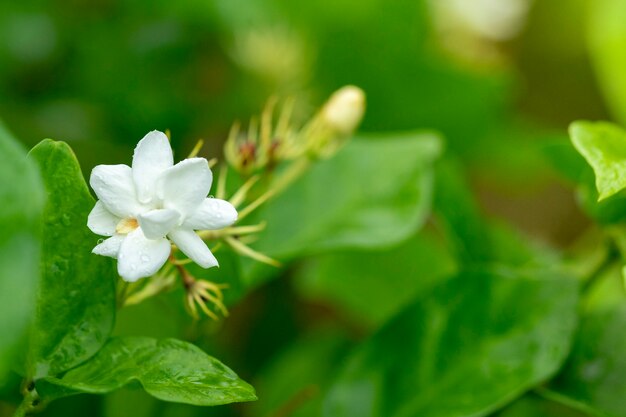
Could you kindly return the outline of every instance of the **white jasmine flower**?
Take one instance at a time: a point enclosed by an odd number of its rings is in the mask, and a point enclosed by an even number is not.
[[[186,159],[174,165],[172,151],[167,135],[158,131],[151,131],[139,142],[133,155],[132,168],[126,165],[98,165],[91,172],[90,184],[99,199],[88,217],[88,227],[96,234],[109,237],[93,249],[93,253],[118,259],[118,273],[125,280],[131,282],[155,274],[167,260],[171,251],[171,241],[187,256],[204,268],[218,266],[218,261],[194,230],[217,230],[233,224],[237,218],[237,211],[229,202],[214,198],[207,198],[212,182],[212,173],[205,158]]]

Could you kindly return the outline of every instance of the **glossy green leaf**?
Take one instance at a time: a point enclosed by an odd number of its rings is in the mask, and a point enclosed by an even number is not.
[[[626,19],[626,3],[621,0],[596,0],[589,2],[587,15],[589,19],[588,29],[589,49],[599,83],[605,98],[613,113],[622,123],[626,123],[626,79],[623,72],[626,67],[626,27],[624,23]]]
[[[0,386],[7,370],[14,365],[17,345],[26,332],[33,309],[35,291],[39,272],[40,242],[40,226],[44,200],[43,189],[36,166],[26,158],[26,153],[4,128],[0,123],[0,201],[4,202],[0,207],[0,285],[0,353]]]
[[[569,129],[571,140],[575,147],[584,157],[594,170],[596,178],[596,184],[599,194],[599,201],[611,196],[626,188],[626,131],[615,125],[607,122],[593,122],[579,121],[573,123]]]
[[[427,292],[353,352],[334,384],[325,404],[325,415],[329,417],[351,416],[419,417],[482,416],[504,405],[526,390],[551,376],[560,367],[568,352],[576,321],[577,285],[574,279],[546,274],[483,269],[462,273]]]
[[[624,384],[624,376],[626,372],[626,339],[623,332],[626,327],[626,305],[621,304],[588,312],[582,319],[572,353],[563,370],[549,386],[550,394],[586,412],[590,412],[594,415],[618,417],[626,416],[626,410],[624,400],[626,396],[626,384]]]
[[[422,225],[429,213],[433,187],[432,163],[441,151],[441,139],[433,133],[418,132],[412,133],[355,138],[332,159],[318,162],[308,173],[272,202],[258,216],[267,221],[268,226],[256,248],[275,257],[286,258],[307,253],[317,253],[342,248],[376,248],[390,246],[408,238]]]
[[[208,355],[199,348],[189,343],[174,339],[159,340],[145,337],[112,338],[96,356],[59,378],[46,378],[37,385],[38,391],[45,400],[81,393],[105,394],[135,381],[141,384],[144,390],[153,396],[161,400],[208,406],[256,400],[254,389],[218,360]]]
[[[307,298],[315,300],[325,300],[352,318],[369,325],[375,326],[383,323],[418,295],[455,271],[455,261],[442,245],[431,233],[421,233],[400,245],[390,249],[374,251],[349,251],[337,252],[312,259],[302,270],[297,282],[299,291]]]
[[[42,273],[37,296],[37,311],[28,354],[29,366],[28,372],[31,377],[38,378],[49,375],[56,375],[86,360],[98,351],[106,341],[113,327],[115,312],[115,293],[114,284],[117,276],[111,259],[94,255],[90,252],[97,242],[97,237],[86,226],[88,214],[95,203],[86,185],[77,160],[67,144],[46,139],[30,151],[30,156],[39,166],[47,193],[48,199],[44,213],[44,234],[42,260]]]

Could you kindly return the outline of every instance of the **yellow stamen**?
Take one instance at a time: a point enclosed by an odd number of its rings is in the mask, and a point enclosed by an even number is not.
[[[188,157],[189,158],[191,158],[196,157],[203,146],[204,144],[204,140],[200,139],[199,139],[194,147],[190,153]]]
[[[121,220],[120,221],[116,227],[116,232],[119,234],[127,234],[133,231],[139,227],[139,224],[136,218],[126,218]]]
[[[235,251],[243,255],[275,267],[280,267],[282,263],[252,249],[237,239],[232,237],[226,237],[225,239],[226,243],[230,245]]]

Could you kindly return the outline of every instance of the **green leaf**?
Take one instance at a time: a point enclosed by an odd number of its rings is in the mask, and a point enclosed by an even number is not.
[[[299,291],[307,298],[317,300],[322,299],[336,306],[350,316],[372,326],[381,325],[418,295],[455,271],[456,267],[454,259],[431,234],[421,233],[400,245],[391,249],[372,251],[350,251],[336,252],[313,259],[301,272],[297,282]]]
[[[544,146],[543,151],[554,169],[568,182],[576,186],[577,199],[582,209],[594,220],[603,225],[622,223],[626,212],[626,191],[624,190],[598,202],[599,195],[595,183],[595,177],[592,168],[568,141],[567,143],[553,142]]]
[[[47,192],[48,198],[44,213],[44,230],[42,272],[37,297],[37,310],[28,354],[29,376],[35,378],[58,374],[86,360],[98,351],[106,341],[113,327],[115,314],[115,294],[114,283],[117,276],[111,259],[91,254],[98,238],[86,227],[88,214],[95,203],[89,192],[74,154],[67,144],[46,139],[31,150],[30,156],[39,166]]]
[[[374,248],[387,247],[407,239],[422,225],[429,213],[433,186],[432,163],[441,151],[441,139],[433,133],[416,132],[412,133],[355,138],[339,153],[332,159],[319,162],[307,174],[279,196],[259,214],[259,218],[267,220],[268,226],[256,248],[273,256],[283,259],[307,253],[318,253],[343,248]]]
[[[0,386],[7,371],[15,362],[16,349],[20,340],[25,335],[33,310],[33,303],[39,272],[40,242],[40,225],[44,202],[43,189],[37,168],[31,161],[27,160],[25,151],[0,123],[0,201],[4,202],[0,207],[0,285],[0,353]]]
[[[587,16],[589,17],[588,32],[590,56],[596,72],[597,78],[605,98],[613,113],[622,123],[626,123],[626,79],[623,74],[626,67],[626,27],[624,23],[626,19],[626,4],[621,0],[594,0],[588,4]]]
[[[134,381],[139,382],[145,391],[157,398],[163,400],[205,406],[210,406],[256,400],[254,389],[218,360],[208,355],[199,348],[189,343],[174,339],[166,339],[160,340],[142,337],[126,337],[111,339],[93,358],[59,378],[46,378],[36,385],[44,400],[81,393],[104,394],[122,387]]]
[[[626,131],[615,125],[607,122],[593,122],[579,121],[571,124],[569,130],[572,143],[592,167],[596,176],[596,186],[600,195],[599,200],[612,196],[626,187]]]
[[[544,274],[483,269],[461,273],[425,294],[353,352],[334,384],[325,404],[325,415],[335,417],[348,416],[421,417],[482,416],[504,405],[526,390],[551,376],[560,367],[568,352],[576,321],[577,285],[574,279]]]
[[[582,319],[572,353],[563,370],[549,386],[548,396],[552,395],[572,406],[595,415],[618,417],[626,416],[626,409],[623,404],[626,396],[626,385],[623,378],[626,373],[626,339],[623,332],[626,327],[626,305],[622,303],[608,308],[598,309],[588,312]]]

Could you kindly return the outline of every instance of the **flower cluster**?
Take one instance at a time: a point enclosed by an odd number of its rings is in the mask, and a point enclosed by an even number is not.
[[[222,291],[228,285],[194,277],[185,265],[193,261],[205,269],[219,264],[212,252],[224,246],[241,255],[274,266],[281,266],[278,261],[250,247],[267,224],[260,218],[250,221],[249,216],[265,203],[283,191],[308,170],[315,160],[332,156],[346,143],[362,119],[365,107],[365,95],[359,87],[347,86],[336,91],[309,121],[297,127],[291,122],[294,100],[287,100],[275,121],[274,111],[278,101],[271,99],[259,119],[253,118],[246,133],[241,133],[238,122],[233,126],[224,147],[225,162],[220,165],[214,197],[208,197],[213,181],[211,167],[219,162],[197,157],[204,141],[198,141],[188,158],[175,165],[168,135],[158,131],[149,132],[138,144],[133,155],[132,167],[124,165],[99,165],[93,169],[89,183],[99,198],[88,217],[88,227],[96,234],[108,237],[93,248],[93,253],[117,259],[118,272],[124,283],[118,286],[118,302],[121,306],[136,304],[167,290],[180,278],[186,294],[185,305],[192,316],[198,318],[199,311],[214,319],[228,315]],[[230,183],[239,184],[238,190],[229,195],[227,188],[227,175],[234,170],[240,176]],[[215,242],[211,250],[204,241]],[[177,252],[181,252],[190,259],[181,259]],[[134,283],[145,276],[152,279]]]

